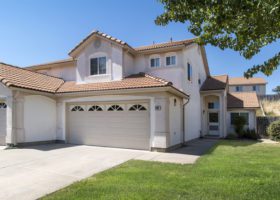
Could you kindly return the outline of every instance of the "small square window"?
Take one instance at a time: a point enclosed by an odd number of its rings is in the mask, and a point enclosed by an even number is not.
[[[90,75],[93,75],[106,74],[106,57],[99,57],[97,58],[92,58],[90,61]]]
[[[236,92],[242,92],[243,91],[243,87],[241,86],[236,86]]]
[[[175,65],[176,65],[176,56],[170,56],[166,57],[166,66]]]
[[[150,67],[154,68],[155,67],[159,67],[160,65],[160,58],[151,58],[150,61]]]

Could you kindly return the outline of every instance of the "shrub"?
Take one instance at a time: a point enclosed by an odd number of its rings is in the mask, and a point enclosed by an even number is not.
[[[254,129],[246,129],[248,130],[244,131],[244,138],[257,140],[259,137],[259,136]]]
[[[244,129],[244,127],[246,123],[246,119],[242,116],[238,116],[234,119],[233,123],[236,134],[241,138],[243,137]]]
[[[238,136],[234,133],[230,133],[226,136],[226,140],[227,139],[233,140],[238,138]]]
[[[280,140],[280,120],[276,121],[275,121],[270,124],[267,129],[267,132],[270,137],[275,140]]]

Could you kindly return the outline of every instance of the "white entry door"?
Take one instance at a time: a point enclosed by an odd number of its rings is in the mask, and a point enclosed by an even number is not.
[[[209,111],[208,114],[208,133],[209,135],[218,136],[220,135],[219,118],[219,112],[217,111]]]

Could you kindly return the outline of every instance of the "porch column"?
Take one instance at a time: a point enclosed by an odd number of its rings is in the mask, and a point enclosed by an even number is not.
[[[224,137],[225,135],[224,129],[225,125],[224,123],[225,119],[225,114],[224,103],[225,103],[224,101],[223,94],[221,94],[219,95],[220,109],[219,107],[220,112],[219,117],[220,117],[219,121],[220,131],[220,137]]]
[[[24,125],[24,97],[22,96],[18,96],[20,97],[16,97],[16,99],[14,101],[15,109],[13,113],[15,113],[15,116],[13,118],[15,122],[14,121],[15,127],[14,126],[16,138],[16,143],[21,143],[25,142]]]
[[[13,113],[14,107],[14,101],[13,96],[10,96],[6,98],[6,103],[7,107],[6,112],[6,124],[7,122],[6,131],[6,143],[8,146],[12,146],[16,145],[16,140],[14,128],[14,117]]]
[[[66,126],[64,122],[65,114],[64,103],[61,101],[57,101],[56,106],[56,116],[57,120],[56,118],[57,123],[56,128],[56,140],[62,141],[66,141],[66,140],[65,136],[64,131],[66,127],[64,126]]]

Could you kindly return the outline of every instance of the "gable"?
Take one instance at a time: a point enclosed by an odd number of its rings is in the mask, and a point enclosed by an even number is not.
[[[81,51],[89,45],[95,40],[97,39],[101,39],[114,44],[121,47],[131,51],[134,52],[135,50],[126,43],[123,41],[106,34],[99,31],[94,31],[90,34],[84,39],[75,47],[69,52],[69,55],[74,58],[78,56]],[[97,43],[96,45],[98,45]]]

